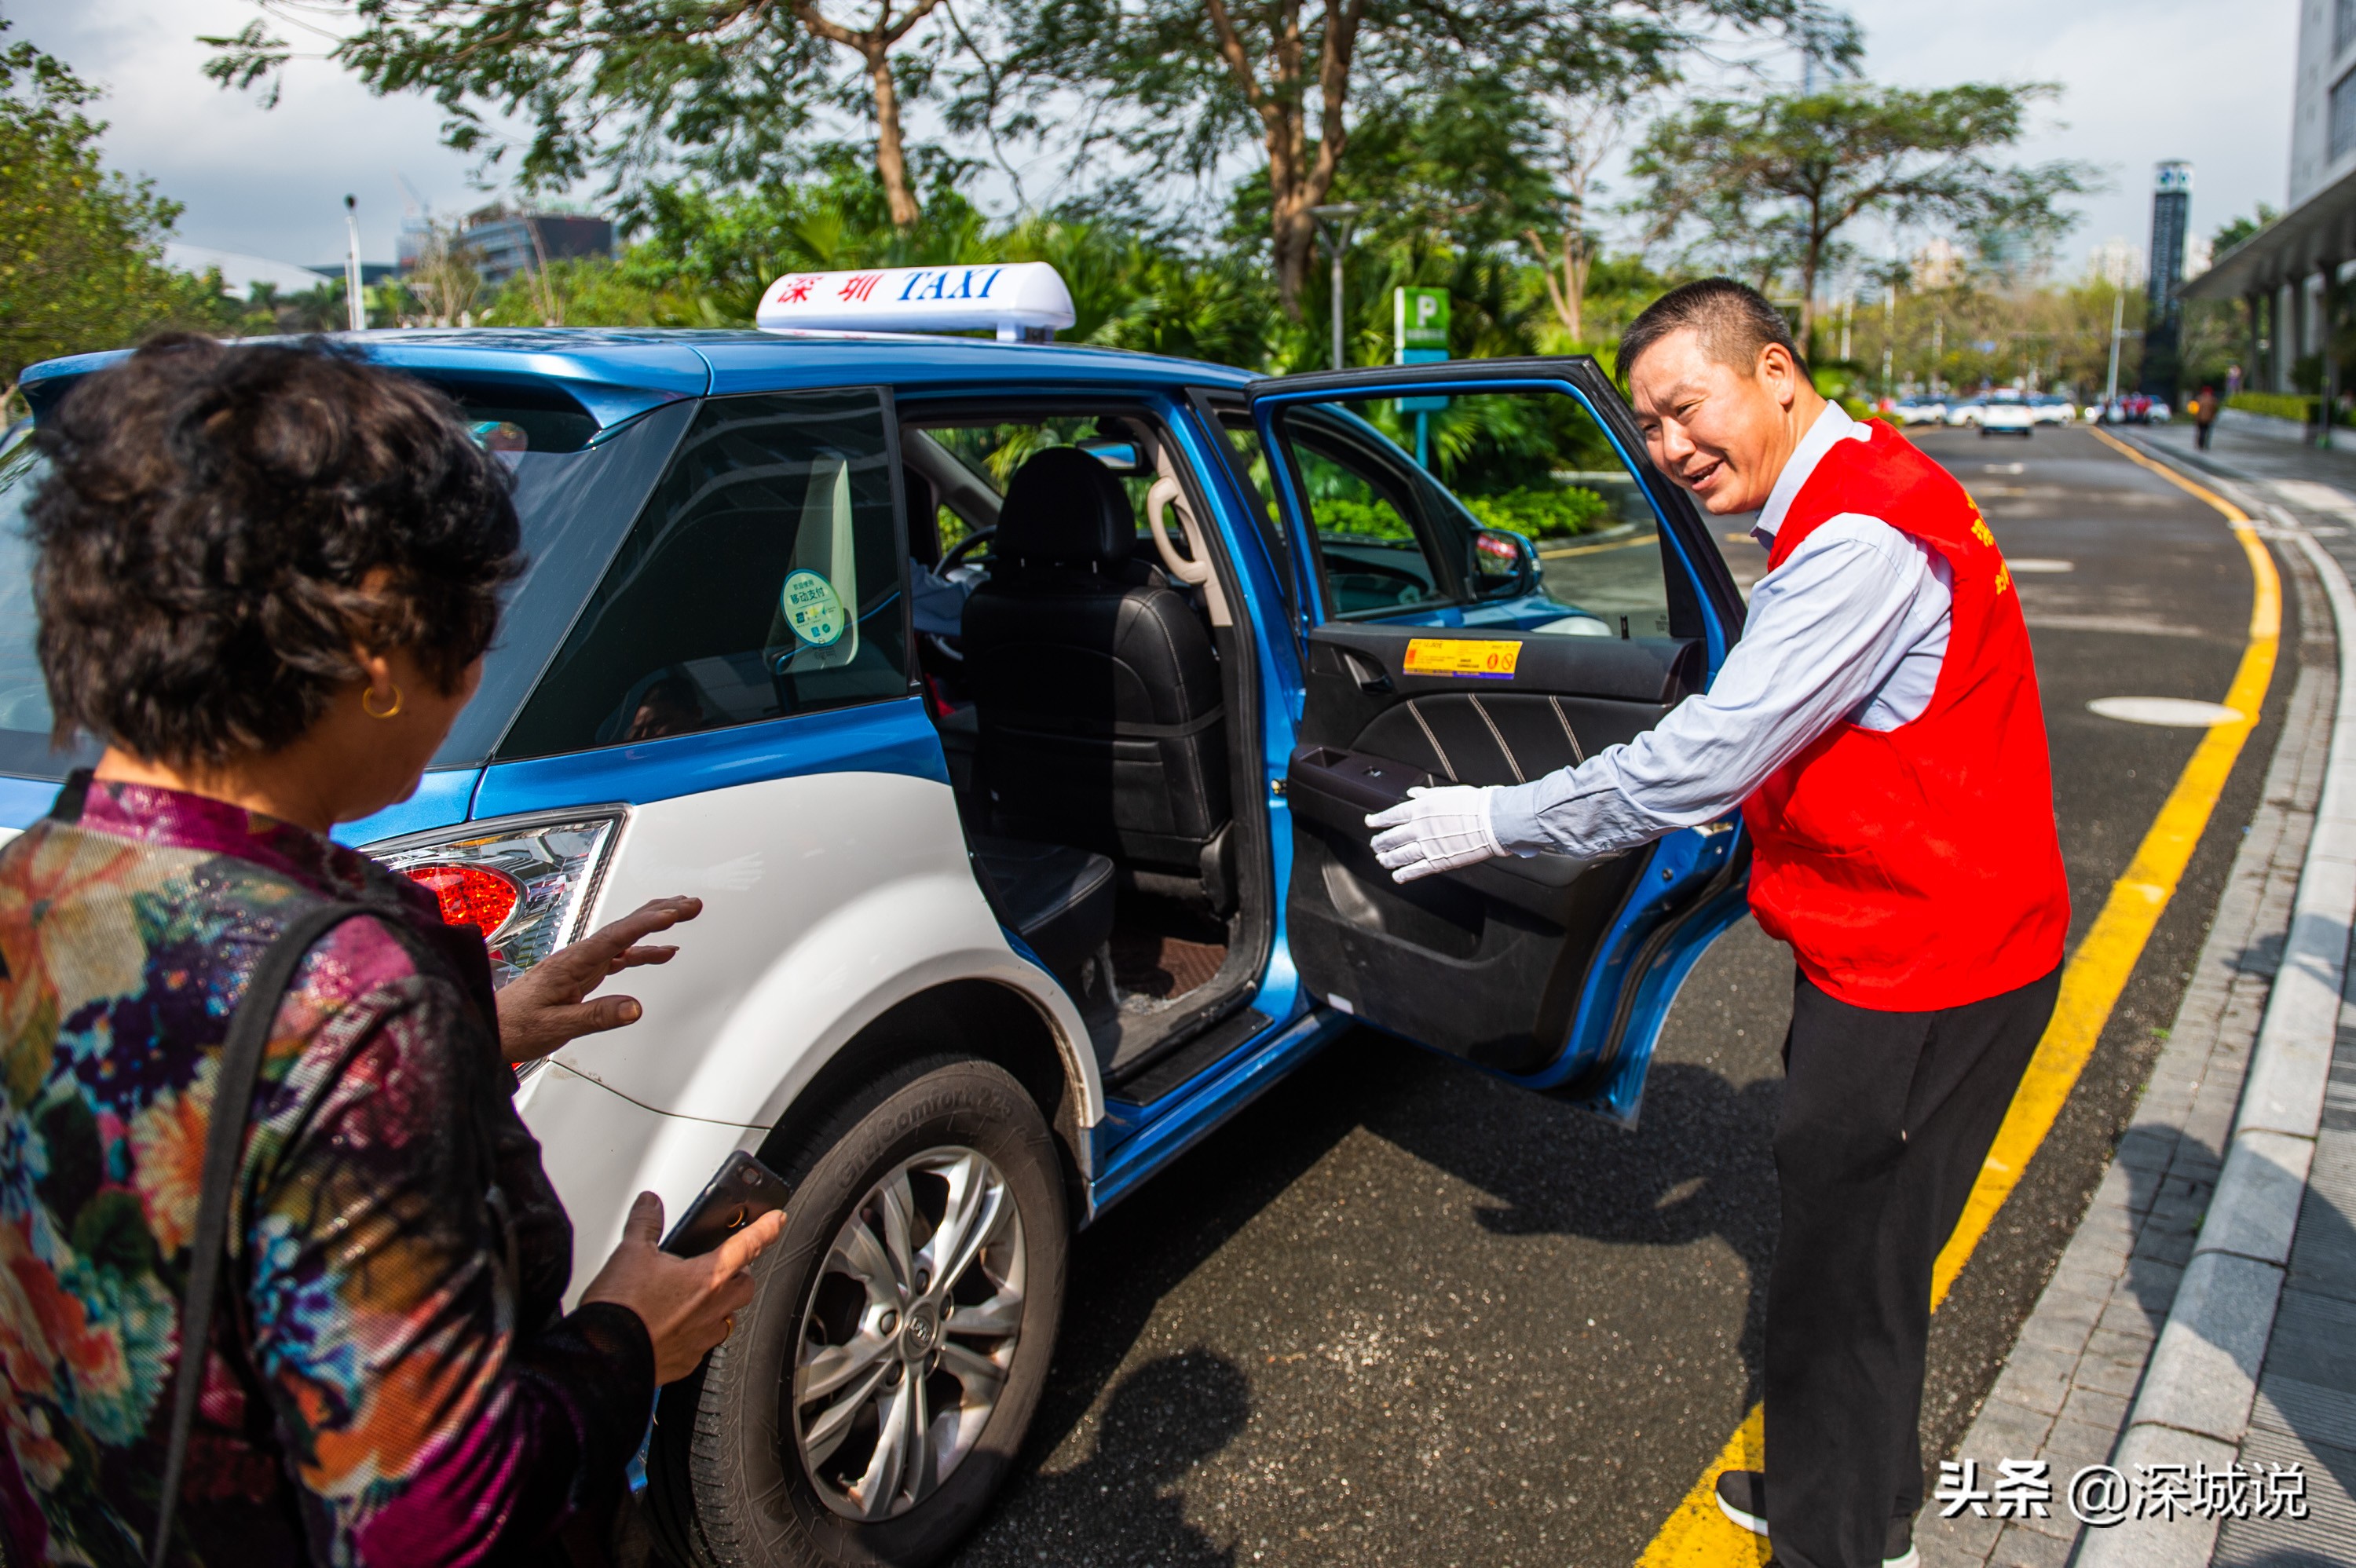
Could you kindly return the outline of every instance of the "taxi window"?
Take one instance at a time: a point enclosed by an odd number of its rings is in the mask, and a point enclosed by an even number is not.
[[[1483,556],[1484,529],[1522,533],[1537,549],[1546,596],[1573,612],[1546,628],[1571,635],[1654,637],[1672,632],[1666,561],[1655,512],[1640,481],[1590,411],[1576,399],[1556,391],[1486,390],[1474,387],[1440,397],[1409,399],[1370,393],[1291,406],[1280,413],[1278,430],[1316,550],[1328,615],[1337,618],[1410,617],[1441,604],[1472,603],[1495,593]]]
[[[1463,574],[1454,560],[1472,528],[1428,476],[1416,469],[1371,426],[1321,406],[1290,411],[1282,424],[1322,571],[1329,615],[1345,618],[1386,615],[1458,600]]]
[[[650,411],[597,444],[578,451],[496,450],[510,473],[527,568],[509,596],[476,696],[460,715],[429,765],[436,768],[477,765],[488,755],[579,609],[687,423],[688,407],[683,404]],[[0,774],[54,779],[96,761],[102,748],[87,736],[76,736],[61,750],[51,745],[52,718],[36,645],[37,621],[32,602],[35,549],[25,530],[24,510],[48,469],[30,440],[20,440],[0,455]]]
[[[52,715],[36,645],[37,621],[33,603],[34,549],[26,530],[24,509],[42,480],[47,466],[29,441],[20,441],[0,459],[0,773],[58,779],[72,767],[94,762],[99,749],[87,740],[53,751],[51,743]]]
[[[501,758],[530,757],[680,735],[903,695],[908,690],[904,568],[894,502],[886,415],[880,392],[865,389],[709,400],[498,752]]]

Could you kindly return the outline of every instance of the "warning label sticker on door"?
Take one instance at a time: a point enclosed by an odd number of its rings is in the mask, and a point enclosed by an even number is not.
[[[1402,671],[1407,675],[1505,679],[1513,677],[1521,645],[1518,641],[1448,638],[1414,638],[1408,642]]]

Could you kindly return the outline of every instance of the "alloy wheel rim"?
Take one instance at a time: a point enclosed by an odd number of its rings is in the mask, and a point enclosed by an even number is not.
[[[785,1414],[806,1472],[832,1511],[862,1523],[895,1518],[920,1503],[955,1473],[986,1427],[1013,1365],[1024,1302],[1025,1265],[1020,1210],[1006,1179],[986,1157],[969,1147],[928,1149],[898,1166],[872,1187],[832,1240],[801,1317]]]

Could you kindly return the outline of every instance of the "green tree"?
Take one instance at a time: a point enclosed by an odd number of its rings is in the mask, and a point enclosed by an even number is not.
[[[1792,28],[1853,52],[1854,35],[1816,0],[1535,0],[1510,6],[1455,0],[1005,0],[1007,36],[1017,41],[1007,70],[1025,85],[1027,112],[1013,123],[1042,126],[1047,103],[1078,95],[1092,107],[1080,119],[1080,150],[1107,138],[1170,175],[1205,176],[1242,143],[1258,144],[1268,197],[1266,239],[1282,308],[1298,319],[1315,248],[1314,208],[1351,193],[1339,185],[1361,101],[1376,104],[1463,77],[1499,76],[1529,83],[1650,77],[1723,27]]]
[[[997,254],[984,218],[958,187],[967,166],[934,157],[917,162],[925,197],[918,221],[904,228],[894,221],[879,182],[865,169],[840,165],[825,181],[714,190],[698,185],[650,186],[632,206],[639,237],[616,264],[621,276],[655,293],[709,296],[717,319],[751,325],[763,289],[787,271],[823,271],[985,261]]]
[[[217,50],[206,71],[227,87],[275,86],[293,48],[273,22],[333,32],[331,56],[376,91],[424,93],[449,113],[444,138],[454,146],[498,162],[508,148],[487,115],[523,115],[532,123],[519,171],[526,187],[565,187],[597,170],[624,193],[680,163],[726,187],[811,166],[838,149],[809,135],[814,120],[831,112],[866,119],[874,131],[871,159],[894,226],[913,229],[921,214],[902,112],[905,98],[925,89],[944,35],[928,26],[943,0],[254,0],[266,15],[233,36],[202,39]]]
[[[1764,283],[1786,278],[1799,289],[1803,344],[1814,331],[1818,281],[1850,257],[1841,236],[1858,219],[1875,215],[1900,228],[1935,227],[1977,235],[2001,234],[2042,248],[2073,222],[2059,201],[2096,187],[2097,173],[2088,165],[2060,161],[2027,167],[1998,164],[1988,155],[2019,141],[2032,102],[2056,94],[2054,86],[1969,84],[1923,91],[1846,84],[1817,92],[1698,101],[1655,123],[1630,165],[1644,189],[1630,206],[1648,215],[1654,241],[1697,231],[1698,248],[1730,259]]]
[[[150,181],[131,180],[102,166],[99,144],[106,126],[83,112],[103,91],[28,42],[19,40],[0,52],[0,405],[14,403],[17,379],[27,365],[60,355],[123,346],[156,328],[176,325],[225,326],[237,320],[236,304],[224,296],[218,275],[196,276],[163,266],[161,250],[181,208],[155,192]]]
[[[2211,240],[2211,256],[2220,257],[2271,225],[2281,217],[2281,212],[2265,202],[2258,202],[2253,215],[2236,217],[2219,227],[2213,233]]]

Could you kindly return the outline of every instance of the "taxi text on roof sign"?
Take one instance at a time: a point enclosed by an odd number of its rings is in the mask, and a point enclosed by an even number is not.
[[[793,272],[777,279],[764,293],[755,322],[763,329],[937,332],[993,329],[1001,341],[1044,340],[1076,319],[1068,289],[1054,267],[1043,261],[966,266],[892,268],[855,272]]]

